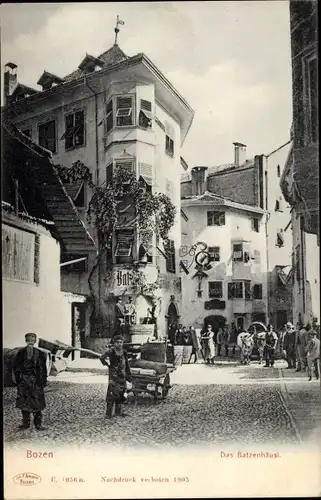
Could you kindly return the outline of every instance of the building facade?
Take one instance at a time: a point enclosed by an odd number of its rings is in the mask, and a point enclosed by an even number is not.
[[[189,175],[184,176],[182,184],[182,246],[180,251],[184,302],[183,307],[183,321],[185,325],[202,326],[210,321],[214,329],[226,324],[230,326],[234,323],[238,328],[247,328],[254,320],[266,323],[268,311],[267,268],[267,258],[265,233],[266,213],[258,204],[251,205],[212,193],[207,187],[215,185],[205,167],[194,167]],[[241,176],[240,171],[236,168],[236,175]],[[245,177],[252,175],[245,171]],[[185,194],[188,189],[192,194]]]
[[[166,334],[168,307],[178,316],[181,302],[181,290],[178,255],[181,234],[180,221],[180,200],[179,189],[182,166],[180,150],[193,120],[193,112],[189,105],[165,77],[144,54],[128,57],[115,45],[97,58],[87,54],[76,70],[62,79],[45,71],[37,83],[42,86],[42,91],[28,89],[16,81],[17,68],[7,65],[5,79],[7,93],[6,116],[21,130],[39,144],[52,151],[52,162],[70,167],[77,161],[88,167],[95,187],[91,189],[85,180],[79,179],[75,182],[68,182],[65,186],[85,224],[88,206],[95,188],[102,186],[119,172],[130,171],[154,192],[167,194],[177,209],[177,216],[169,237],[168,249],[154,235],[149,245],[147,261],[142,269],[149,283],[158,281],[160,285],[158,330]],[[122,213],[112,239],[112,244],[106,258],[99,258],[102,254],[102,248],[88,250],[74,234],[73,243],[62,257],[62,262],[83,259],[80,263],[62,270],[62,286],[65,291],[81,294],[86,298],[88,308],[81,314],[90,325],[91,336],[110,337],[115,329],[115,303],[119,296],[126,303],[131,293],[130,287],[135,267],[140,263],[140,243],[135,216],[135,209],[130,203],[121,207]],[[151,302],[140,296],[136,304],[138,323],[145,319]],[[96,228],[92,225],[89,229],[94,240],[98,242]]]
[[[311,1],[290,1],[291,52],[292,62],[292,82],[293,116],[292,128],[293,144],[288,156],[281,179],[281,188],[286,200],[291,206],[293,286],[293,321],[311,322],[314,316],[320,321],[319,247],[319,169],[318,146],[318,90],[317,77],[318,73],[317,36],[317,2]]]
[[[287,156],[291,148],[291,141],[288,141],[268,154],[264,156],[264,169],[267,217],[266,228],[267,256],[268,282],[268,300],[269,320],[278,331],[289,321],[293,321],[292,306],[292,283],[293,279],[292,268],[292,243],[291,220],[291,208],[289,204],[285,199],[280,188],[280,180],[284,167]]]
[[[3,142],[1,163],[2,169],[2,285],[3,307],[3,342],[6,349],[24,345],[24,335],[28,332],[35,332],[39,338],[49,341],[58,341],[65,344],[80,346],[81,341],[75,320],[75,313],[78,305],[84,301],[84,297],[61,291],[60,266],[61,247],[66,243],[62,236],[62,227],[56,223],[50,208],[49,191],[54,185],[56,194],[66,206],[65,214],[72,222],[74,228],[79,227],[86,239],[86,233],[77,217],[76,211],[54,172],[48,152],[39,147],[10,124],[2,125],[1,130]]]
[[[189,301],[193,301],[197,292],[194,275],[197,271],[186,274],[184,269],[189,266],[195,267],[195,256],[188,253],[192,247],[192,254],[201,251],[202,243],[196,248],[197,242],[202,242],[210,249],[210,253],[217,253],[217,260],[211,261],[211,269],[205,271],[208,282],[202,292],[201,303],[198,307],[197,322],[202,323],[209,313],[204,308],[217,306],[223,309],[220,314],[214,309],[213,316],[223,316],[228,324],[235,323],[246,328],[253,320],[271,324],[280,329],[287,321],[292,319],[292,280],[291,233],[289,229],[290,209],[282,194],[279,183],[282,172],[282,166],[290,147],[289,141],[267,155],[258,155],[251,159],[246,159],[246,145],[238,142],[234,143],[234,162],[214,167],[195,167],[188,173],[182,175],[181,187],[182,205],[182,237],[181,264],[184,298],[188,288],[185,311],[189,312]],[[233,297],[229,291],[230,283],[242,279],[244,284],[238,285],[240,298]],[[209,302],[209,293],[214,294],[208,287],[218,287],[221,301]],[[239,248],[247,262],[241,262],[233,259],[234,245]],[[216,211],[223,214],[224,223],[217,219]],[[209,217],[210,212],[214,212],[214,220]]]

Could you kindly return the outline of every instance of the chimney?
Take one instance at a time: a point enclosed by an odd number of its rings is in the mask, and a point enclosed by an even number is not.
[[[206,172],[208,168],[208,167],[203,166],[201,167],[195,167],[191,169],[192,183],[192,195],[194,196],[203,195],[206,190]]]
[[[238,142],[235,142],[233,143],[234,147],[234,161],[235,167],[239,167],[243,165],[245,163],[246,159],[246,148],[247,146],[243,144]]]
[[[7,104],[9,100],[8,98],[11,96],[15,89],[17,85],[17,65],[13,63],[9,62],[5,65],[4,82],[4,104]]]

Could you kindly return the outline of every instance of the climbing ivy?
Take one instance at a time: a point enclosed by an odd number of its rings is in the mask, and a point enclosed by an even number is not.
[[[87,180],[90,187],[93,188],[94,186],[92,179],[92,175],[89,168],[80,161],[78,160],[71,165],[71,167],[67,167],[59,164],[55,165],[55,168],[59,176],[64,183],[70,182],[70,183],[80,179]]]

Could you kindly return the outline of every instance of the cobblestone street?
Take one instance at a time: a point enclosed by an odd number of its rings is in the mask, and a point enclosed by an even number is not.
[[[4,388],[5,439],[8,447],[19,448],[44,443],[49,446],[56,444],[108,444],[108,446],[145,447],[173,446],[177,447],[199,445],[208,447],[231,443],[238,444],[294,444],[299,442],[316,443],[318,415],[320,411],[320,384],[316,382],[308,383],[305,374],[296,374],[285,370],[281,361],[275,368],[264,369],[256,363],[246,367],[228,363],[219,363],[211,368],[202,364],[181,366],[172,376],[172,386],[166,400],[155,403],[149,395],[139,397],[137,407],[131,399],[126,406],[127,417],[105,421],[105,398],[108,377],[103,373],[61,373],[57,378],[50,378],[46,391],[47,408],[44,414],[45,431],[39,434],[33,429],[18,432],[17,427],[20,422],[20,413],[15,407],[16,388]],[[300,408],[301,399],[304,403],[304,409]]]

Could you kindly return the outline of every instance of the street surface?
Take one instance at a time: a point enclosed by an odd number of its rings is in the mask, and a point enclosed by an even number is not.
[[[307,374],[286,370],[284,361],[277,361],[275,368],[264,368],[254,361],[249,367],[230,362],[219,361],[213,367],[200,364],[184,365],[171,375],[172,386],[166,400],[155,403],[149,395],[140,397],[136,407],[131,400],[124,407],[128,417],[105,420],[105,399],[108,378],[97,363],[96,373],[84,372],[63,372],[56,377],[50,377],[46,391],[46,409],[44,413],[44,425],[47,429],[40,433],[33,429],[18,431],[17,427],[20,423],[20,413],[15,407],[16,388],[4,388],[4,433],[7,448],[19,448],[44,443],[48,446],[68,444],[83,445],[105,444],[109,447],[116,446],[132,447],[187,446],[199,445],[209,447],[230,443],[255,445],[276,443],[287,445],[299,444],[316,445],[320,440],[320,418],[321,400],[320,381],[307,382]]]

